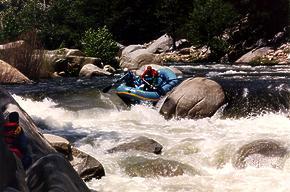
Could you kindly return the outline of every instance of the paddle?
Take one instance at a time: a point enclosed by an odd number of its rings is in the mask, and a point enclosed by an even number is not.
[[[141,80],[146,83],[148,86],[151,86],[149,87],[155,90],[157,90],[157,88],[149,83],[149,82],[144,79]]]

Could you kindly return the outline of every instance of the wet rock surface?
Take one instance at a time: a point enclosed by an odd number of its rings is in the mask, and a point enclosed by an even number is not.
[[[186,118],[198,118],[209,117],[213,115],[222,105],[224,103],[225,97],[222,87],[217,83],[215,81],[204,78],[190,78],[184,81],[171,92],[167,97],[160,109],[160,113],[167,118],[175,117]]]
[[[264,139],[262,140],[257,140],[243,146],[236,152],[236,156],[233,165],[238,168],[244,168],[248,166],[253,166],[258,168],[261,167],[265,167],[282,168],[284,164],[285,159],[287,155],[287,150],[280,142],[273,140],[268,140]]]

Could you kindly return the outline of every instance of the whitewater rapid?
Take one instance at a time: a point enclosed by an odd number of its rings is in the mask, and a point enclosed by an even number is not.
[[[78,110],[72,110],[63,107],[58,103],[50,98],[46,98],[40,101],[35,101],[29,98],[13,95],[19,104],[38,124],[45,125],[43,131],[63,135],[79,135],[78,139],[74,140],[74,144],[99,160],[104,167],[106,174],[101,180],[93,180],[87,183],[89,187],[101,192],[189,192],[246,192],[253,191],[258,192],[289,191],[290,169],[290,159],[286,160],[283,169],[275,169],[270,166],[258,168],[250,166],[244,169],[235,169],[231,163],[231,158],[240,147],[257,139],[271,139],[281,142],[286,148],[290,149],[290,119],[285,112],[265,113],[258,115],[239,118],[222,118],[219,111],[213,117],[196,120],[184,119],[165,120],[153,107],[141,105],[132,106],[130,110],[122,110],[115,108],[107,108],[95,107]],[[109,154],[105,151],[119,144],[129,141],[139,136],[145,136],[153,139],[164,146],[161,158],[173,160],[190,165],[200,171],[202,175],[195,175],[185,174],[181,176],[171,177],[146,178],[138,177],[129,177],[119,165],[120,161],[129,156],[136,155],[154,159],[161,155],[150,154],[134,151]]]

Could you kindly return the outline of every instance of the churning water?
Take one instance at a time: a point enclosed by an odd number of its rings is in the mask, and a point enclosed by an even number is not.
[[[99,180],[92,180],[87,183],[89,187],[101,192],[203,192],[246,192],[253,191],[258,192],[289,191],[290,169],[290,160],[287,156],[280,168],[273,168],[270,160],[265,160],[259,168],[253,163],[244,169],[237,169],[232,164],[234,155],[244,145],[259,139],[274,140],[281,143],[285,148],[290,149],[290,120],[289,116],[290,94],[290,66],[245,66],[213,65],[195,65],[173,64],[184,72],[185,76],[203,76],[214,80],[221,84],[226,94],[227,104],[220,109],[213,117],[196,120],[186,119],[177,119],[165,120],[153,106],[137,105],[127,109],[114,94],[104,94],[99,91],[105,86],[110,84],[112,79],[102,77],[86,80],[69,79],[41,82],[36,85],[29,85],[21,87],[6,86],[20,105],[34,120],[44,132],[53,133],[68,138],[71,142],[99,160],[104,167],[106,175]],[[180,176],[168,177],[130,177],[125,171],[121,163],[126,157],[141,156],[151,160],[159,157],[169,160],[174,160],[190,166],[200,173],[196,175],[189,171]],[[139,136],[145,136],[153,139],[163,145],[163,150],[161,155],[132,151],[109,154],[107,150],[122,143],[130,141]]]

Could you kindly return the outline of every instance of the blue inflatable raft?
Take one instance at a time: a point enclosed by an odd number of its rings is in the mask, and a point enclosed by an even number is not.
[[[143,87],[130,87],[125,85],[124,83],[120,85],[116,88],[116,93],[125,103],[130,104],[135,104],[146,103],[146,102],[150,103],[155,104],[158,102],[162,95],[164,95],[168,92],[172,90],[179,82],[176,75],[175,74],[170,68],[164,67],[165,68],[160,68],[158,71],[159,75],[158,80],[158,85],[159,85],[157,90],[150,91],[146,91],[141,88]]]

